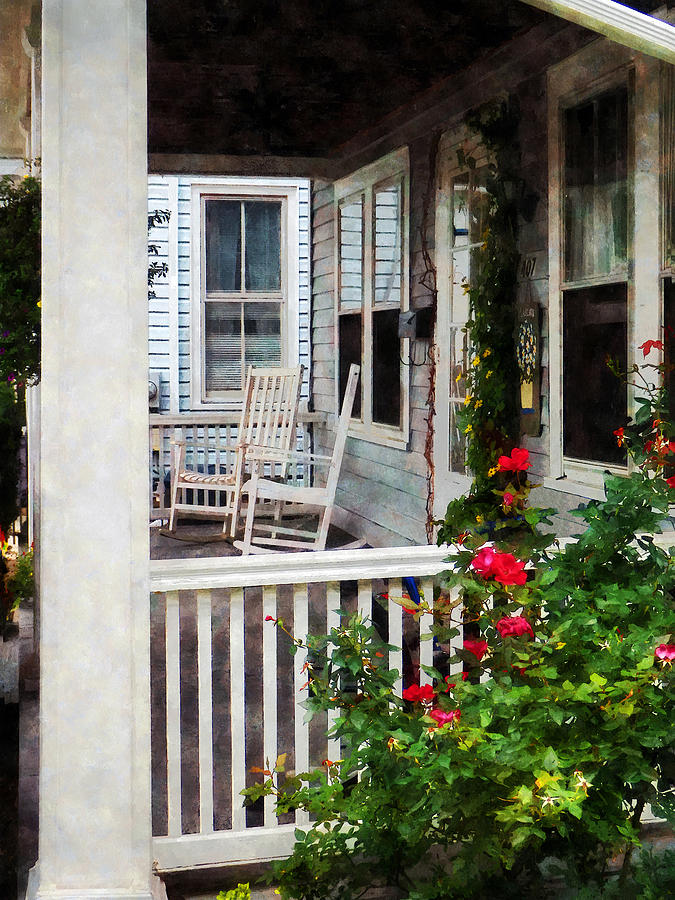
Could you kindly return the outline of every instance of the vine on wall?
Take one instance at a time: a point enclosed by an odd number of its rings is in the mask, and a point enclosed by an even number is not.
[[[515,302],[519,254],[517,246],[518,215],[524,191],[520,170],[520,155],[517,136],[519,117],[517,106],[513,101],[501,101],[480,109],[467,117],[467,124],[478,136],[490,159],[486,184],[488,204],[484,242],[476,258],[468,291],[470,316],[466,326],[471,354],[467,374],[467,400],[459,418],[467,438],[466,461],[474,479],[472,494],[484,490],[488,484],[488,473],[500,455],[507,453],[518,439],[519,429],[518,387],[519,375],[515,350]],[[460,151],[459,162],[471,170],[476,168],[476,160]]]

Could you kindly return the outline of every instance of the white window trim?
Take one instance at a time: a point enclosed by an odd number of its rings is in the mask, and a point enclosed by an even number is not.
[[[467,144],[471,136],[465,126],[458,126],[443,134],[438,148],[438,184],[435,212],[435,232],[437,283],[436,351],[437,355],[436,382],[436,406],[434,436],[434,514],[442,518],[450,501],[467,493],[472,481],[471,474],[451,471],[449,464],[450,395],[451,385],[451,305],[452,243],[450,237],[453,216],[451,184],[455,177],[467,171],[469,167],[460,167],[457,157],[457,150]],[[477,146],[471,154],[476,160],[477,166],[485,165],[488,161],[484,148]]]
[[[633,183],[632,250],[627,279],[627,367],[640,360],[636,355],[636,348],[645,341],[659,337],[662,319],[660,277],[660,194],[659,123],[659,61],[600,39],[548,70],[549,210],[549,369],[550,413],[550,471],[543,486],[573,493],[579,493],[579,485],[600,489],[604,471],[625,473],[627,468],[568,459],[563,456],[562,401],[562,255],[563,241],[561,165],[562,157],[561,110],[578,104],[613,86],[627,81],[630,70],[634,72],[632,171]],[[628,415],[635,415],[635,397],[629,390]],[[658,361],[653,354],[649,361]]]
[[[372,352],[373,274],[372,261],[372,188],[379,183],[400,176],[402,181],[403,219],[401,241],[402,265],[402,288],[400,308],[403,312],[409,309],[409,242],[410,198],[409,149],[405,147],[393,152],[334,183],[335,263],[335,279],[334,328],[336,353],[335,370],[335,410],[339,410],[339,247],[340,243],[339,224],[339,207],[341,202],[352,195],[362,192],[366,195],[363,210],[364,234],[363,252],[362,361],[366,350]],[[361,421],[352,420],[349,429],[350,436],[373,443],[398,449],[407,449],[410,429],[410,379],[407,365],[400,366],[401,427],[372,422],[372,358],[367,365],[362,365],[361,377],[362,393]],[[409,354],[409,339],[403,339],[401,346],[401,359],[406,360]]]
[[[282,302],[281,329],[282,366],[297,366],[299,359],[299,191],[308,184],[304,180],[251,178],[223,177],[201,178],[191,184],[190,230],[191,236],[190,290],[190,403],[192,409],[234,409],[240,406],[241,397],[206,397],[203,373],[204,360],[203,347],[203,279],[205,275],[203,263],[203,245],[202,198],[210,196],[230,197],[234,199],[258,198],[282,199],[282,256],[284,260],[282,275],[286,285],[286,301]]]

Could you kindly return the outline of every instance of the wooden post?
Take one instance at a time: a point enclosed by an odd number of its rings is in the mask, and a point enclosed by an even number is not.
[[[43,107],[42,130],[43,201],[43,376],[41,388],[41,659],[39,861],[32,878],[39,900],[58,897],[150,900],[151,886],[148,532],[147,407],[147,236],[146,37],[145,0],[43,0]]]

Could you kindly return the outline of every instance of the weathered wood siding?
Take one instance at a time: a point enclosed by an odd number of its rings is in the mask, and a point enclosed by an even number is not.
[[[425,306],[431,301],[427,268],[422,251],[422,230],[433,262],[435,249],[434,212],[437,173],[434,146],[439,134],[459,126],[468,111],[509,91],[519,101],[521,112],[520,138],[523,176],[538,198],[531,221],[520,221],[520,250],[524,260],[534,258],[535,268],[528,287],[523,269],[518,292],[530,290],[540,305],[542,342],[541,371],[541,430],[539,436],[522,438],[532,454],[534,478],[549,473],[548,346],[548,191],[546,67],[568,55],[588,41],[588,36],[575,29],[548,23],[499,50],[492,58],[480,60],[459,79],[434,88],[429,102],[390,117],[390,131],[381,122],[362,140],[348,143],[338,169],[343,177],[399,147],[408,146],[410,157],[410,306]],[[423,455],[428,425],[429,365],[412,365],[421,361],[429,343],[413,340],[408,374],[410,381],[410,440],[406,451],[349,438],[337,501],[342,510],[339,524],[376,545],[426,541],[428,463]],[[314,184],[313,205],[313,394],[316,410],[336,411],[336,365],[338,352],[335,321],[335,213],[331,183]],[[540,492],[539,501],[569,511],[584,498],[549,490]],[[563,513],[558,525],[561,533],[568,533],[575,520]],[[330,435],[318,432],[317,442],[330,445]]]
[[[148,211],[163,209],[170,210],[171,222],[152,228],[148,241],[158,247],[159,255],[148,259],[167,263],[169,267],[168,277],[157,279],[154,289],[157,298],[149,301],[149,368],[162,371],[161,412],[173,411],[177,412],[192,411],[190,397],[191,371],[190,344],[191,290],[191,251],[192,233],[191,210],[191,189],[194,182],[205,180],[199,176],[182,176],[151,175],[149,179],[148,200]],[[310,253],[309,248],[310,190],[308,181],[299,191],[299,332],[297,336],[299,351],[299,360],[306,368],[303,396],[309,397],[310,335],[309,315],[310,307]],[[174,401],[173,408],[170,388],[172,366],[177,367],[177,397]],[[178,328],[172,330],[172,316]]]

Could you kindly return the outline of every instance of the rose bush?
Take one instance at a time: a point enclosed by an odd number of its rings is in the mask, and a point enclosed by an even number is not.
[[[312,773],[276,773],[245,793],[249,801],[274,793],[279,814],[304,808],[315,818],[312,828],[297,831],[295,851],[273,873],[282,897],[309,900],[353,900],[372,884],[393,885],[406,900],[444,900],[448,898],[543,897],[552,860],[564,867],[569,883],[602,883],[610,857],[624,851],[622,879],[629,878],[632,848],[640,842],[640,820],[645,806],[674,823],[675,734],[672,687],[675,668],[675,569],[670,554],[653,540],[675,495],[665,476],[667,455],[644,451],[648,439],[667,447],[673,437],[661,389],[654,386],[621,436],[636,465],[628,477],[605,476],[605,498],[577,512],[584,532],[561,550],[535,527],[546,514],[526,508],[521,483],[513,484],[529,526],[517,538],[511,530],[488,546],[478,527],[464,534],[455,547],[445,586],[463,595],[463,606],[426,598],[413,615],[433,617],[433,633],[439,647],[460,647],[449,656],[452,675],[441,669],[424,669],[434,685],[408,685],[400,695],[393,689],[399,675],[383,665],[387,651],[373,625],[355,616],[326,635],[307,639],[311,669],[306,707],[311,715],[333,711],[332,737],[340,741],[341,759]]]

